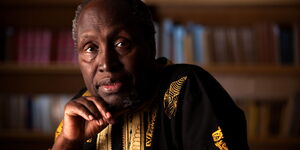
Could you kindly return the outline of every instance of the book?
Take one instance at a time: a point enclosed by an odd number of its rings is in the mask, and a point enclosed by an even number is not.
[[[259,130],[258,133],[258,137],[260,137],[265,138],[269,136],[269,129],[271,122],[270,124],[271,120],[270,118],[271,114],[270,109],[271,102],[262,100],[259,100],[258,103],[259,114],[258,123],[259,121],[258,130]]]
[[[2,29],[0,29],[0,62],[5,62],[5,54],[6,56],[5,52],[6,53],[5,49],[6,37],[6,30]]]
[[[49,94],[27,95],[17,94],[11,95],[5,94],[1,94],[0,97],[0,130],[4,130],[25,131],[25,130],[32,131],[36,131],[47,134],[51,134],[54,133],[56,128],[63,118],[64,112],[64,107],[67,102],[71,99],[71,96],[66,94]]]
[[[172,46],[171,48],[172,42],[172,36],[173,28],[174,24],[173,26],[173,21],[169,19],[165,19],[164,21],[163,19],[162,28],[162,40],[161,38],[162,43],[161,52],[159,54],[160,57],[165,57],[171,59],[173,58],[171,58],[172,54],[171,56]]]
[[[248,114],[249,115],[248,120],[248,125],[247,123],[248,128],[247,133],[248,131],[248,137],[251,139],[256,138],[259,134],[259,114],[258,103],[254,100],[249,100],[249,104],[247,105],[249,105]]]
[[[212,35],[214,48],[213,48],[215,60],[216,63],[221,64],[228,64],[230,62],[229,55],[228,47],[226,37],[226,31],[225,27],[215,27],[214,29],[213,27]]]
[[[184,37],[186,33],[185,28],[183,26],[179,25],[178,25],[173,28],[173,32],[174,36],[173,37],[173,44],[172,42],[173,46],[174,52],[173,58],[175,59],[173,59],[174,63],[184,63],[184,57],[185,59],[184,50]]]
[[[41,42],[38,47],[40,47],[38,51],[37,50],[37,55],[39,58],[37,62],[38,63],[45,64],[49,64],[50,62],[51,50],[52,36],[52,32],[48,29],[44,29],[39,32],[40,36],[40,41],[38,42]]]
[[[288,133],[290,137],[299,137],[300,135],[300,109],[299,111],[300,105],[300,93],[299,93],[294,96],[293,101],[293,102],[289,104],[293,105],[291,106],[289,111],[291,112],[291,117],[290,121],[291,121],[289,124],[289,129]]]
[[[300,22],[297,22],[293,24],[294,38],[293,37],[294,41],[293,40],[294,47],[294,55],[295,65],[299,66],[300,64]]]
[[[289,25],[279,25],[279,39],[280,47],[279,45],[280,53],[280,60],[281,64],[293,64],[294,62],[294,52],[293,35],[293,31],[291,26]]]
[[[186,63],[191,64],[195,63],[194,55],[195,57],[195,55],[193,47],[193,38],[191,29],[187,26],[186,28],[185,26],[185,35],[183,35],[183,40],[184,60],[183,62]]]
[[[188,29],[190,34],[191,34],[192,41],[191,45],[192,43],[193,55],[194,57],[192,58],[195,63],[200,64],[205,64],[206,60],[205,59],[205,55],[204,38],[204,32],[205,28],[204,26],[191,23],[189,24],[188,25]]]
[[[241,29],[240,29],[236,27],[229,27],[226,31],[227,36],[228,50],[230,51],[231,57],[232,60],[230,61],[234,64],[240,64],[244,63],[244,54],[242,53],[243,51],[241,45],[240,36],[239,38],[239,33]]]

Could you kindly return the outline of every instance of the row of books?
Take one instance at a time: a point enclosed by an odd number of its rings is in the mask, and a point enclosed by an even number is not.
[[[259,23],[250,26],[207,26],[190,23],[186,25],[175,24],[172,20],[166,19],[161,24],[156,26],[158,32],[157,37],[158,48],[157,57],[166,57],[177,63],[215,64],[285,64],[300,65],[300,23],[289,24]],[[73,41],[71,37],[71,31],[66,29],[57,30],[46,28],[15,28],[10,27],[0,30],[0,62],[35,63],[44,64],[53,63],[76,63],[76,54]]]
[[[5,95],[1,94],[0,97],[0,130],[25,131],[34,131],[49,134],[53,134],[59,123],[63,117],[64,105],[71,99],[71,95],[58,95],[44,94],[32,96],[24,95]]]
[[[159,42],[160,47],[157,55],[169,58],[176,63],[186,63],[209,64],[285,64],[300,65],[300,23],[288,24],[260,23],[246,26],[207,26],[191,23],[185,24],[187,25],[175,24],[171,19],[167,19],[162,22],[161,28],[159,28],[160,37]]]
[[[248,134],[249,139],[265,138],[274,137],[300,137],[300,113],[299,109],[300,105],[300,94],[292,98],[288,99],[263,99],[249,100],[241,99],[237,100],[237,103],[244,112],[247,120],[247,124]]]
[[[35,64],[63,63],[76,63],[76,55],[72,38],[71,31],[66,29],[57,30],[53,30],[46,28],[15,28],[9,27],[1,31],[0,38],[0,50],[1,48],[0,57],[0,61],[5,62],[19,63],[24,64],[24,63]]]

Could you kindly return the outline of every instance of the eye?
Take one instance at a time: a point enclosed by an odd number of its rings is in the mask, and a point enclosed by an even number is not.
[[[91,53],[99,51],[98,50],[98,46],[92,43],[89,43],[85,45],[83,49],[84,53]]]
[[[92,43],[88,43],[84,45],[81,49],[79,54],[83,60],[88,61],[90,61],[94,59],[94,57],[95,59],[98,53],[99,49],[99,48],[96,44]]]
[[[117,40],[116,41],[114,45],[115,48],[118,53],[122,55],[126,54],[132,49],[132,45],[130,41],[130,40],[123,38],[121,38]]]
[[[129,45],[129,43],[127,42],[118,42],[116,45],[117,48],[127,48]]]

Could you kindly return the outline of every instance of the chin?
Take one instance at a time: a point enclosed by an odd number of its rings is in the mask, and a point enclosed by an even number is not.
[[[136,92],[131,92],[129,93],[122,93],[124,94],[119,93],[106,95],[102,97],[106,103],[107,103],[109,108],[111,112],[117,112],[122,111],[126,109],[133,109],[138,106],[141,102],[139,98],[138,97]]]

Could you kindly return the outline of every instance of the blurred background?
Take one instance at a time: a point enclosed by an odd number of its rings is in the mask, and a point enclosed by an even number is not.
[[[225,88],[244,112],[247,119],[249,144],[252,150],[300,150],[300,1],[296,0],[145,0],[153,13],[157,34],[157,57],[168,57],[175,63],[186,63],[198,65],[209,71]],[[71,38],[71,27],[75,9],[81,0],[1,0],[0,5],[0,83],[2,83],[0,87],[0,149],[26,149],[30,150],[52,148],[55,130],[62,118],[64,104],[68,101],[84,86],[80,72],[76,64],[76,53],[73,48],[73,42]]]

